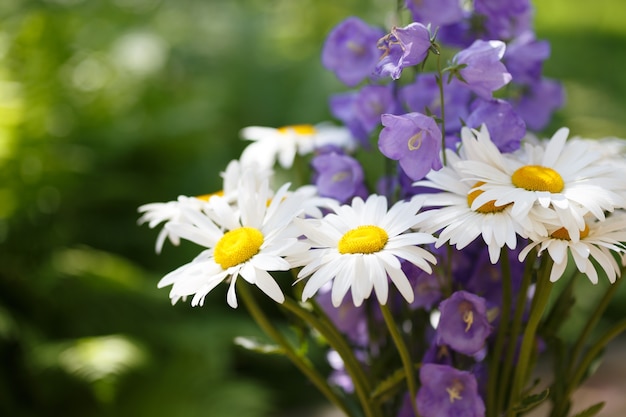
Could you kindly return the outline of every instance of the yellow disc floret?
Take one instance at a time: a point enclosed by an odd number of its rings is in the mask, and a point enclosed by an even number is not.
[[[562,227],[549,234],[551,235],[549,236],[556,239],[567,240],[571,240],[571,238],[566,228]],[[586,224],[584,229],[580,231],[580,237],[581,239],[586,237],[589,233],[589,228]]]
[[[304,136],[316,134],[316,130],[314,126],[309,124],[299,124],[297,125],[293,125],[281,127],[277,129],[279,133],[283,134],[292,133],[292,132],[298,135],[302,135]]]
[[[223,269],[227,269],[231,267],[247,261],[259,252],[260,248],[264,241],[264,236],[258,229],[250,227],[242,227],[228,232],[219,240],[214,249],[214,258],[216,263],[220,265]]]
[[[500,212],[505,209],[507,205],[497,206],[495,204],[495,200],[491,200],[474,210],[483,214]],[[473,202],[477,197],[484,192],[481,190],[475,190],[470,192],[469,191],[467,198],[468,206],[471,207]],[[486,183],[480,181],[475,184],[473,188],[478,187]]]
[[[359,253],[364,254],[369,254],[378,252],[384,248],[388,240],[388,235],[385,230],[377,226],[371,225],[364,225],[350,230],[343,235],[338,244],[338,249],[341,254],[355,254]]]
[[[520,168],[515,171],[512,176],[512,182],[516,187],[525,189],[531,191],[545,191],[553,193],[558,193],[562,191],[564,187],[564,182],[560,174],[551,168],[538,165],[528,165]]]
[[[196,196],[195,198],[205,201],[209,201],[210,198],[214,196],[223,197],[225,194],[223,190],[221,190],[213,193],[200,195]]]

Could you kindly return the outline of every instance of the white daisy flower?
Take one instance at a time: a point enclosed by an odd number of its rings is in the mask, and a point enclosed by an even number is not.
[[[568,264],[569,255],[573,259],[578,270],[586,275],[593,284],[598,284],[598,273],[592,261],[593,259],[612,284],[620,274],[621,267],[614,256],[615,253],[621,258],[626,252],[626,213],[622,211],[617,211],[603,221],[592,218],[588,221],[583,229],[579,231],[579,241],[573,241],[564,227],[553,226],[550,231],[550,235],[546,237],[530,237],[533,241],[520,252],[519,258],[522,262],[533,248],[538,248],[538,256],[546,250],[554,262],[551,270],[550,281],[554,282],[562,276]]]
[[[184,211],[201,211],[206,207],[207,203],[205,199],[185,196],[179,196],[177,200],[166,202],[159,202],[146,204],[139,207],[138,210],[142,215],[138,220],[138,224],[148,223],[149,228],[154,228],[160,224],[166,225],[171,222],[179,222],[184,221]],[[173,245],[178,246],[180,243],[180,237],[174,232],[163,226],[158,235],[155,246],[155,250],[157,254],[161,253],[165,240],[168,239]]]
[[[253,142],[244,149],[240,158],[243,164],[255,162],[266,168],[272,168],[277,161],[281,167],[288,169],[292,167],[296,154],[304,155],[311,153],[316,149],[329,145],[337,146],[350,151],[354,149],[357,143],[347,128],[325,123],[314,125],[295,125],[278,128],[255,126],[247,127],[241,130],[240,134],[242,138]]]
[[[472,209],[472,203],[483,192],[479,190],[471,190],[482,183],[472,184],[464,180],[461,174],[456,168],[456,164],[461,161],[464,153],[462,147],[460,156],[450,150],[446,150],[447,165],[437,171],[432,171],[426,176],[426,180],[418,181],[413,185],[430,187],[446,191],[442,193],[424,194],[423,207],[439,207],[421,212],[418,216],[420,222],[415,226],[420,230],[427,233],[440,232],[435,246],[439,248],[446,242],[456,246],[459,250],[464,248],[481,235],[488,248],[490,260],[493,264],[498,262],[501,250],[505,245],[511,249],[515,249],[517,244],[517,235],[527,237],[526,229],[536,230],[539,234],[545,229],[541,223],[534,222],[532,216],[516,219],[512,214],[512,204],[497,206],[493,200]]]
[[[170,297],[175,304],[179,299],[193,295],[191,305],[203,305],[206,295],[221,282],[230,281],[230,286],[227,295],[227,303],[234,308],[238,307],[234,284],[239,276],[249,283],[255,285],[276,302],[283,303],[284,296],[280,287],[268,271],[288,271],[292,266],[283,258],[298,250],[303,243],[299,242],[295,229],[289,227],[293,218],[301,212],[302,198],[300,194],[287,192],[289,184],[285,184],[270,201],[271,192],[266,182],[257,189],[254,179],[243,179],[235,207],[222,198],[212,198],[209,203],[211,207],[211,218],[202,212],[192,211],[185,211],[185,223],[170,223],[166,226],[181,237],[207,248],[192,261],[163,277],[158,284],[159,288],[171,285]]]
[[[602,221],[605,217],[604,213],[626,205],[626,199],[623,192],[623,177],[618,176],[608,165],[604,165],[600,154],[592,152],[586,142],[580,141],[566,142],[569,130],[565,128],[559,129],[547,143],[536,146],[528,144],[516,154],[502,155],[491,140],[487,129],[483,126],[481,130],[462,129],[462,143],[468,158],[458,163],[458,170],[471,181],[485,183],[475,188],[484,191],[472,202],[472,210],[492,201],[497,207],[512,204],[512,216],[516,218],[524,218],[536,204],[555,211],[561,223],[567,230],[571,238],[576,242],[580,230],[584,229],[584,220],[582,215],[589,212]]]
[[[296,219],[295,224],[302,232],[311,249],[289,258],[294,265],[304,266],[298,274],[299,280],[310,276],[303,290],[302,298],[305,300],[315,295],[322,286],[333,279],[331,299],[334,306],[339,306],[347,292],[351,289],[353,302],[357,307],[375,291],[379,303],[386,304],[388,297],[388,278],[393,282],[407,302],[412,302],[414,298],[413,288],[401,268],[401,259],[411,262],[430,274],[432,269],[429,263],[436,264],[436,258],[430,253],[417,245],[432,243],[436,240],[432,235],[419,232],[409,232],[416,222],[416,214],[421,207],[417,199],[407,202],[398,202],[387,211],[387,200],[384,196],[370,195],[366,201],[358,197],[354,198],[351,205],[332,205],[333,212],[320,219]]]
[[[180,243],[180,238],[170,227],[165,227],[169,222],[180,223],[185,223],[184,212],[192,211],[204,212],[210,215],[211,208],[207,203],[212,197],[220,197],[233,204],[236,200],[241,180],[245,172],[251,171],[250,177],[255,179],[256,188],[273,176],[271,171],[262,169],[256,164],[249,165],[244,168],[238,160],[232,160],[227,166],[226,170],[220,174],[223,179],[223,185],[222,190],[209,194],[194,196],[179,196],[175,201],[151,203],[140,206],[138,210],[142,215],[138,220],[138,224],[148,223],[150,228],[154,228],[160,224],[165,224],[157,236],[155,251],[160,254],[166,238],[177,247]]]

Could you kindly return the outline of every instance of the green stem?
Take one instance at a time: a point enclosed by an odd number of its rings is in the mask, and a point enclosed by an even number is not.
[[[518,336],[521,330],[524,313],[527,300],[527,292],[530,285],[533,271],[532,262],[527,262],[517,298],[514,315],[509,336],[509,344],[507,349],[503,368],[499,382],[498,391],[498,399],[496,411],[497,412],[507,405],[502,402],[509,398],[508,391],[511,387],[511,383],[510,379],[513,368]]]
[[[507,411],[507,417],[514,416],[513,408],[521,398],[522,393],[528,374],[536,337],[537,329],[548,304],[553,284],[549,281],[549,277],[553,262],[549,256],[545,256],[536,284],[535,293],[531,307],[530,314],[524,333],[518,359],[517,366],[518,372],[515,373],[511,393],[511,399]]]
[[[577,340],[572,352],[570,364],[574,365],[582,352],[585,344],[589,339],[589,337],[593,329],[601,318],[617,290],[621,281],[620,280],[610,286],[598,304],[592,315],[589,319]]]
[[[252,317],[262,330],[282,348],[289,359],[320,391],[328,400],[344,412],[348,416],[353,416],[353,414],[344,402],[333,390],[329,385],[324,377],[320,375],[306,358],[299,355],[288,341],[283,335],[271,322],[256,302],[247,285],[248,284],[240,285],[238,282],[237,289],[239,294],[245,305]]]
[[[282,306],[319,332],[326,340],[329,344],[340,356],[344,363],[346,370],[350,375],[355,387],[355,391],[360,402],[366,417],[376,417],[381,416],[381,410],[369,398],[372,388],[369,379],[362,368],[363,365],[357,360],[351,348],[345,339],[332,323],[326,320],[322,319],[308,311],[295,301],[288,298],[283,302]]]
[[[569,381],[568,387],[565,392],[565,398],[568,398],[574,390],[581,382],[592,363],[594,359],[596,359],[600,353],[610,341],[623,332],[626,331],[626,320],[622,320],[615,325],[600,338],[587,352],[582,359],[575,374]]]
[[[416,399],[417,389],[414,366],[408,350],[403,338],[396,324],[392,314],[387,305],[380,304],[380,307],[384,320],[400,356],[405,371],[410,399],[413,410],[416,417],[420,416],[417,407]]]
[[[502,298],[499,323],[492,356],[489,365],[489,387],[487,393],[488,414],[495,417],[500,409],[499,403],[504,400],[497,395],[498,387],[507,382],[500,379],[500,364],[505,341],[507,334],[507,330],[510,324],[509,319],[511,307],[512,295],[510,264],[507,251],[502,247],[500,258],[502,274]]]
[[[441,130],[442,136],[441,140],[442,156],[442,161],[444,166],[447,165],[446,160],[446,155],[445,151],[446,147],[445,138],[445,105],[444,98],[443,77],[443,73],[441,67],[441,55],[437,55],[437,75],[436,79],[439,90],[440,103],[441,113]]]

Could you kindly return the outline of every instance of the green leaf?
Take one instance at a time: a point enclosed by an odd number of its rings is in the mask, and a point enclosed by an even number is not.
[[[590,417],[594,416],[604,407],[605,403],[606,402],[600,402],[576,414],[574,417]]]
[[[253,338],[247,337],[243,337],[239,336],[234,339],[234,343],[239,346],[245,349],[259,353],[264,354],[284,354],[284,350],[277,345],[273,345],[261,343]]]
[[[517,413],[527,411],[537,406],[549,397],[550,389],[546,389],[538,394],[534,394],[527,396],[520,401],[522,402],[515,406],[513,410]]]

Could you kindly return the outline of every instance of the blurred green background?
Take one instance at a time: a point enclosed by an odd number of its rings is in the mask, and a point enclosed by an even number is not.
[[[255,417],[279,415],[284,410],[320,400],[318,393],[282,358],[259,358],[232,345],[235,335],[259,335],[243,311],[227,308],[223,287],[210,294],[203,309],[170,305],[166,290],[156,290],[157,279],[197,254],[192,245],[166,246],[163,255],[154,254],[155,230],[137,226],[137,207],[143,203],[172,200],[181,194],[200,195],[220,188],[219,172],[244,148],[237,132],[244,126],[313,123],[329,119],[327,97],[345,89],[320,64],[319,55],[325,34],[347,15],[357,15],[374,24],[383,24],[396,1],[341,0],[1,0],[0,15],[0,416],[166,416]],[[626,2],[619,0],[537,0],[536,34],[552,43],[553,53],[545,68],[546,75],[564,81],[568,98],[566,107],[557,114],[552,128],[567,124],[574,134],[590,137],[626,136],[626,78],[622,72],[626,64]]]

